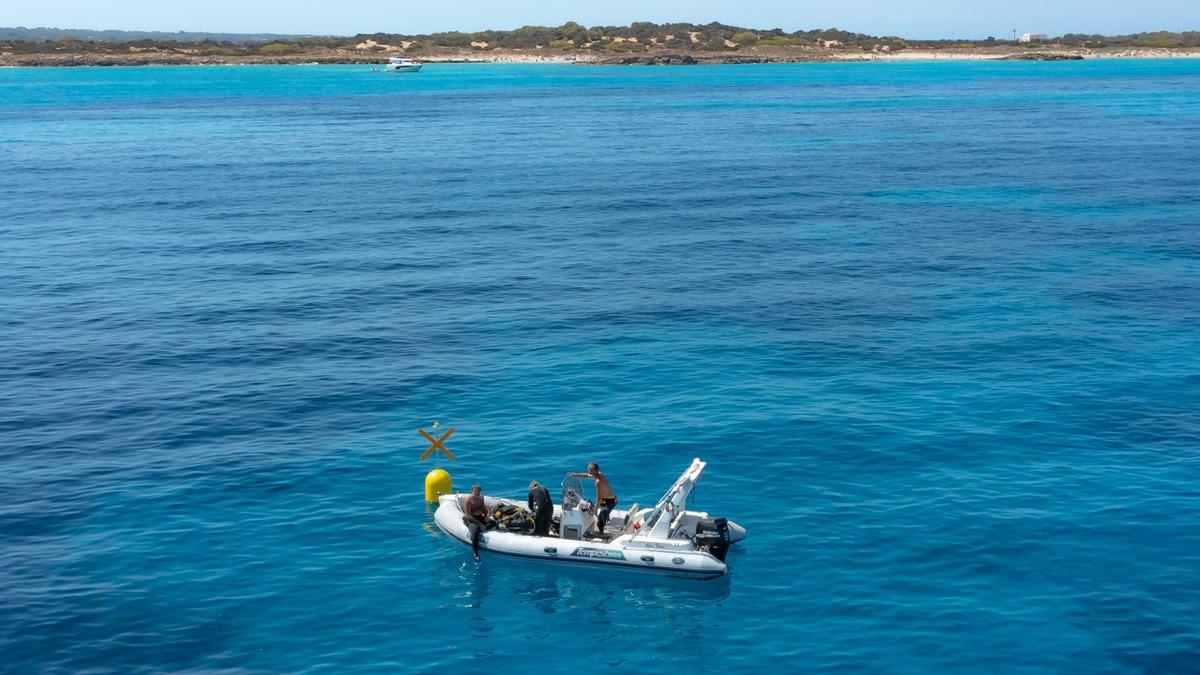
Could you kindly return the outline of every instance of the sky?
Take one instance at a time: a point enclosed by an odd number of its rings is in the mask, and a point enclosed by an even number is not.
[[[335,35],[380,32],[414,34],[453,30],[513,29],[522,25],[559,25],[572,20],[585,25],[627,25],[634,21],[707,23],[713,21],[754,28],[781,28],[788,31],[835,27],[854,32],[915,38],[1011,38],[1013,32],[1124,34],[1160,30],[1200,30],[1200,0],[913,0],[723,0],[428,0],[421,2],[406,0],[196,0],[189,2],[167,0],[0,0],[0,26],[251,33],[256,32]]]

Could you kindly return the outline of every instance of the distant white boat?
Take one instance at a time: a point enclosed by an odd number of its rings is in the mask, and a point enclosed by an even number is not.
[[[418,72],[421,68],[423,64],[417,62],[410,58],[395,56],[389,58],[386,68],[387,72],[403,73],[408,72]]]

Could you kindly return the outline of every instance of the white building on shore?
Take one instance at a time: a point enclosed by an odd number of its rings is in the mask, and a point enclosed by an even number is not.
[[[1045,33],[1023,33],[1018,40],[1018,42],[1023,43],[1038,42],[1047,40],[1049,36]]]

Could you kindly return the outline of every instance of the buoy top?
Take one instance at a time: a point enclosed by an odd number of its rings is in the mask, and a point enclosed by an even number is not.
[[[437,503],[441,494],[449,494],[453,492],[452,480],[450,474],[443,469],[439,468],[435,468],[428,473],[425,480],[425,501],[433,503]]]

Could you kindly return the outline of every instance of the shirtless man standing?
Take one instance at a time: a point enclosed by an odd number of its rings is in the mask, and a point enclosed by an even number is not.
[[[608,522],[611,512],[617,503],[617,498],[606,477],[600,470],[598,463],[593,462],[588,465],[588,469],[586,473],[573,472],[566,474],[573,477],[594,479],[596,483],[596,496],[598,507],[597,521],[598,533],[602,535]]]

